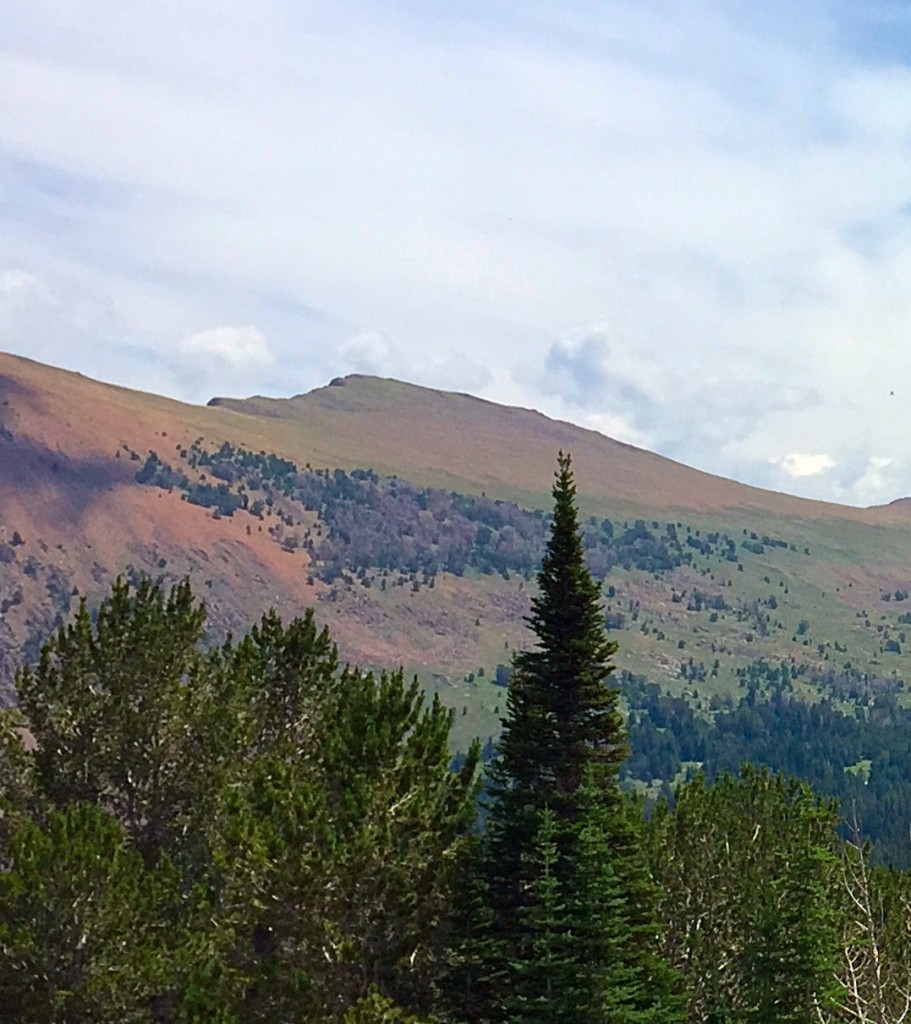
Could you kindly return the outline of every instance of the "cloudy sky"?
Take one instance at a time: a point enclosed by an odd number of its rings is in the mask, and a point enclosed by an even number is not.
[[[273,0],[0,0],[0,348],[193,402],[218,394],[296,394],[351,371],[379,374],[541,409],[705,469],[781,490],[855,504],[879,503],[911,492],[911,5],[883,0],[762,1],[565,0],[561,2]]]

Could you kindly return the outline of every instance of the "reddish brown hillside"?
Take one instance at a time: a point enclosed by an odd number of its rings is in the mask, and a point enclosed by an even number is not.
[[[275,453],[301,466],[369,468],[422,484],[509,498],[530,507],[546,507],[555,453],[560,448],[573,452],[584,507],[667,518],[667,510],[758,515],[845,524],[908,522],[902,505],[867,511],[805,501],[721,479],[529,410],[506,408],[465,395],[434,391],[390,380],[353,376],[292,399],[215,400],[204,408],[105,384],[14,356],[0,354],[0,687],[8,687],[14,664],[35,652],[39,638],[73,607],[79,593],[97,597],[118,573],[134,570],[177,576],[189,574],[208,603],[216,630],[240,630],[270,604],[286,617],[316,601],[347,658],[440,669],[495,664],[523,635],[522,615],[528,596],[517,583],[441,576],[436,588],[399,588],[382,596],[366,588],[331,588],[311,579],[306,549],[281,544],[278,513],[219,515],[161,487],[139,485],[135,475],[151,450],[168,463],[194,442],[214,451],[224,440],[249,451]],[[292,505],[282,513],[302,529],[313,523],[313,514]]]
[[[308,579],[307,553],[285,550],[270,536],[266,524],[246,513],[222,518],[167,491],[137,485],[136,473],[150,449],[170,458],[176,449],[200,437],[214,447],[225,439],[259,450],[263,446],[289,454],[304,462],[317,456],[299,443],[282,443],[285,429],[260,431],[258,423],[227,411],[192,406],[103,384],[16,357],[0,354],[0,697],[8,691],[13,670],[23,657],[34,656],[39,639],[74,607],[80,593],[97,598],[116,575],[130,569],[173,576],[189,574],[208,605],[214,629],[240,631],[270,605],[287,618],[320,599],[345,657],[362,662],[436,664],[471,659],[471,626],[486,602],[454,581],[433,595],[416,595],[398,615],[377,607],[369,598],[347,599]],[[505,606],[502,614],[508,633],[519,632],[521,611]],[[444,598],[458,605],[458,613],[438,612]]]

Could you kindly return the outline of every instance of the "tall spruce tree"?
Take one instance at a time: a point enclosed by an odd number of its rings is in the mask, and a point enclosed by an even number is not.
[[[538,641],[535,647],[516,655],[494,776],[498,798],[540,809],[550,805],[559,819],[573,819],[577,816],[581,783],[590,767],[597,782],[613,783],[627,752],[625,726],[618,707],[619,692],[607,684],[617,646],[606,635],[599,590],[586,565],[576,506],[576,490],[569,456],[559,453],[554,492],[554,510],[550,539],[538,578],[539,594],[533,601],[528,623]]]
[[[516,656],[498,753],[492,769],[484,862],[492,936],[474,980],[484,990],[484,999],[473,1020],[512,1024],[533,1018],[541,1024],[608,1024],[675,1021],[682,1018],[674,977],[653,952],[656,924],[653,890],[639,850],[638,809],[621,795],[616,776],[628,749],[617,689],[608,684],[616,646],[606,635],[599,589],[586,567],[570,457],[560,452],[555,476],[553,525],[528,622],[537,640],[535,647]]]

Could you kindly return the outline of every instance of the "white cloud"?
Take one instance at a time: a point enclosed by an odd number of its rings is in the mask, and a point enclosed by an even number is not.
[[[489,369],[465,352],[451,351],[428,359],[419,364],[416,379],[430,387],[478,394],[491,385],[493,378]]]
[[[833,91],[833,102],[849,124],[858,132],[868,136],[875,142],[901,145],[907,142],[911,132],[911,70],[905,67],[887,66],[859,69],[845,79],[837,83]]]
[[[359,333],[341,343],[337,348],[344,370],[376,375],[382,374],[389,365],[392,349],[388,339],[379,332],[369,331]]]
[[[817,476],[835,467],[836,463],[829,455],[821,453],[814,454],[792,453],[781,458],[770,461],[779,466],[791,477],[797,478]]]
[[[597,412],[580,417],[581,425],[610,437],[616,440],[642,448],[648,448],[651,444],[651,438],[644,432],[638,429],[624,415],[607,412]]]
[[[859,503],[872,503],[882,500],[883,494],[896,493],[892,489],[896,482],[889,471],[894,468],[894,460],[888,457],[878,456],[872,456],[868,461],[864,472],[855,482],[853,486],[854,496]]]
[[[265,337],[259,329],[252,325],[240,326],[220,326],[195,333],[183,339],[180,344],[180,353],[185,356],[194,356],[213,357],[226,363],[233,367],[239,367],[251,364],[262,366],[272,364],[273,357]]]
[[[354,369],[481,393],[602,428],[715,472],[840,500],[886,500],[911,489],[911,439],[896,411],[911,395],[907,331],[911,309],[911,73],[876,47],[892,8],[872,0],[862,9],[824,0],[810,5],[668,5],[641,0],[455,8],[350,2],[322,6],[225,0],[214,19],[203,4],[37,0],[5,10],[0,72],[0,264],[26,277],[0,277],[0,346],[194,400],[238,389],[292,394]],[[897,20],[887,24],[896,53],[911,47],[911,28]],[[836,465],[805,474],[801,453],[822,453]]]
[[[0,295],[7,296],[16,296],[34,289],[39,280],[32,274],[20,268],[0,269]]]

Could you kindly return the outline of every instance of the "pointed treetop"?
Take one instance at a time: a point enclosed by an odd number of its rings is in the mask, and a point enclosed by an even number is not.
[[[563,809],[569,814],[586,764],[595,762],[612,779],[626,754],[624,724],[618,708],[618,692],[608,684],[616,645],[609,640],[605,628],[600,589],[586,565],[583,538],[578,522],[575,484],[570,455],[559,451],[553,491],[554,507],[551,534],[538,578],[539,593],[533,600],[528,622],[536,640],[535,647],[516,655],[500,744],[499,777],[504,786],[532,787],[536,802],[566,801]]]

